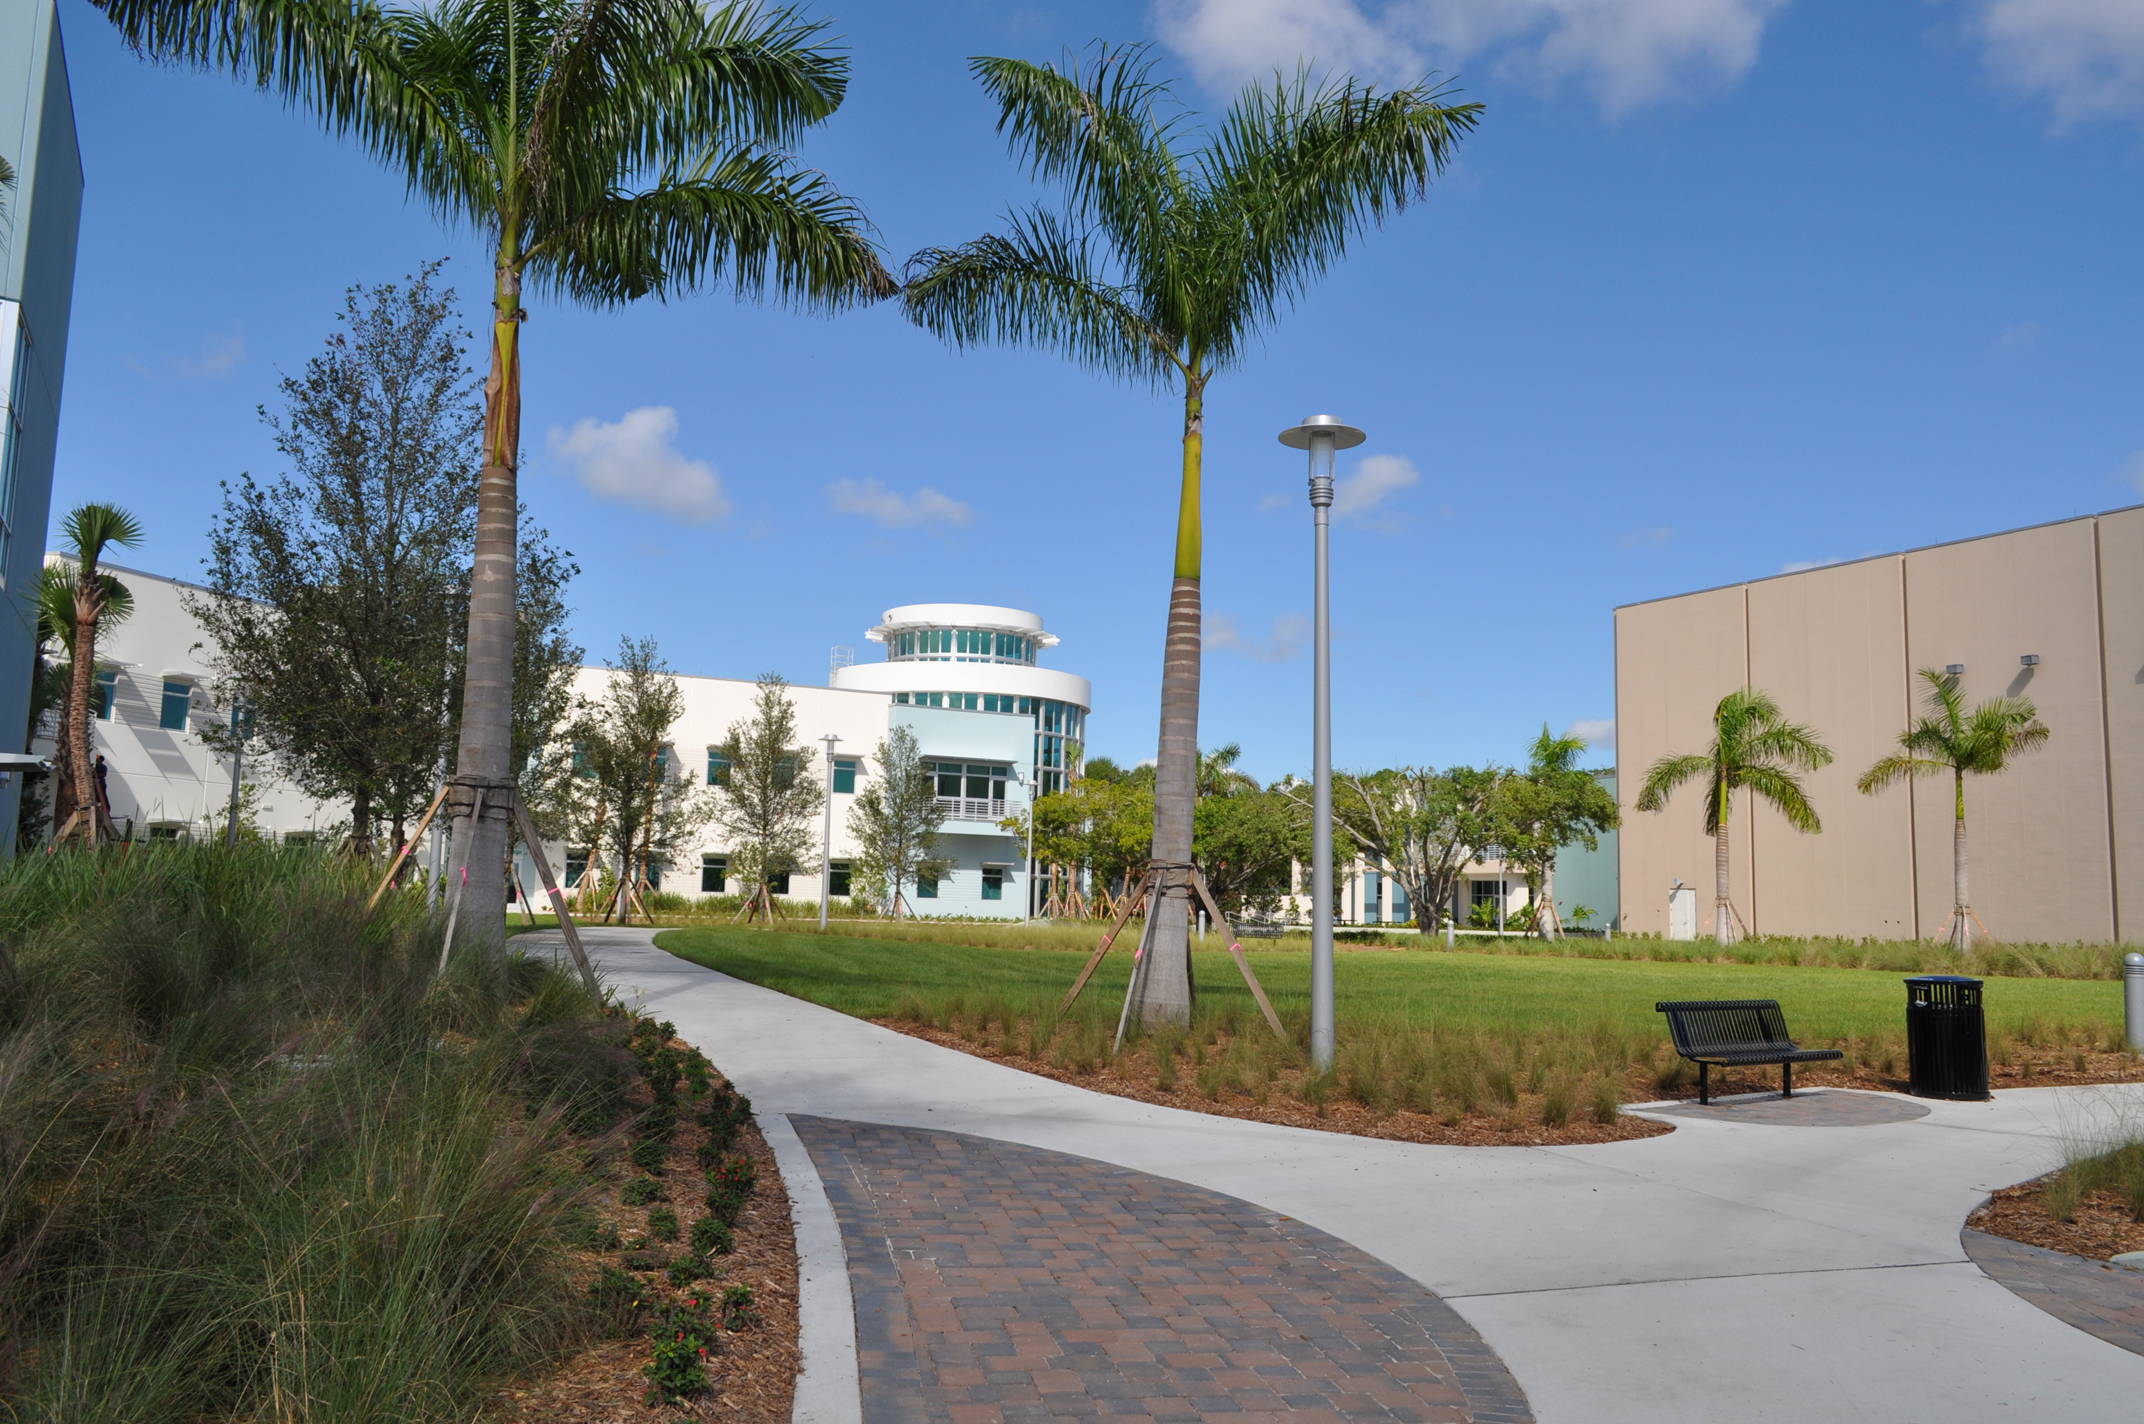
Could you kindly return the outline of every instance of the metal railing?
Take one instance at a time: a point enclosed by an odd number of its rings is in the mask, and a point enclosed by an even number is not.
[[[1006,800],[947,797],[941,796],[936,799],[947,820],[974,820],[994,822],[1003,820],[1007,815]]]

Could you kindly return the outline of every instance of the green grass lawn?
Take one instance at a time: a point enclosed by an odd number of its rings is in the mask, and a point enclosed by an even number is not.
[[[1665,1038],[1658,999],[1777,998],[1797,1039],[1814,1044],[1902,1035],[1906,992],[1897,972],[1852,969],[1529,957],[1460,951],[1342,951],[1336,967],[1336,1020],[1402,1022],[1417,1031],[1543,1034],[1584,1033],[1599,1025]],[[951,995],[1021,1004],[1063,994],[1084,960],[1078,953],[897,941],[831,933],[696,928],[662,931],[658,945],[693,962],[861,1017],[890,1017],[916,1001],[933,1002]],[[2119,1028],[2122,1014],[2121,985],[2105,980],[2002,978],[1987,980],[1985,999],[1991,1036],[2058,1024],[2102,1034]],[[1299,951],[1251,951],[1248,958],[1285,1020],[1307,1016],[1310,956]],[[1193,955],[1202,1005],[1239,1007],[1233,1017],[1254,1013],[1242,981],[1224,951]],[[1124,991],[1132,956],[1115,949],[1086,992],[1114,1010]]]

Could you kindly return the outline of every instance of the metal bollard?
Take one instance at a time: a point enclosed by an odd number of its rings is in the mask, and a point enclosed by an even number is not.
[[[2124,956],[2123,969],[2126,1038],[2131,1049],[2144,1054],[2144,953],[2131,952]]]

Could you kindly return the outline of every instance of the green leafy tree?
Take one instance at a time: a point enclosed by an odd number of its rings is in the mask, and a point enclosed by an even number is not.
[[[91,727],[96,638],[110,591],[97,566],[107,548],[136,546],[142,537],[142,528],[130,513],[111,504],[92,502],[76,506],[62,522],[63,552],[75,569],[72,605],[74,631],[64,744],[72,778],[71,803],[56,803],[55,814],[68,816],[61,828],[65,835],[92,847],[97,843],[101,812],[98,806],[92,765],[93,747]]]
[[[825,785],[808,771],[814,761],[809,748],[800,746],[795,709],[784,679],[772,672],[760,676],[753,716],[732,725],[718,751],[728,767],[717,787],[716,823],[728,834],[731,867],[749,889],[748,908],[773,918],[771,881],[806,864],[813,844],[812,823],[824,806]]]
[[[1196,809],[1193,858],[1223,914],[1233,917],[1245,910],[1270,915],[1290,889],[1293,866],[1309,854],[1308,820],[1302,816],[1288,780],[1268,789],[1237,767],[1241,746],[1232,743],[1201,755],[1198,779],[1200,794]]]
[[[1193,858],[1198,777],[1204,397],[1211,378],[1245,359],[1266,327],[1361,234],[1424,193],[1479,118],[1480,105],[1446,103],[1449,91],[1428,82],[1384,94],[1346,79],[1314,88],[1306,78],[1247,88],[1215,130],[1193,144],[1143,48],[1096,47],[1087,61],[1058,69],[1005,58],[977,58],[970,67],[999,110],[999,128],[1035,176],[1063,184],[1064,210],[1037,207],[1010,219],[1005,230],[957,247],[925,249],[910,260],[902,299],[912,320],[960,347],[998,340],[1052,348],[1093,369],[1181,394],[1183,419],[1174,574],[1166,639],[1153,842],[1154,858],[1180,864]],[[1142,1016],[1147,1023],[1188,1022],[1191,1005],[1187,903],[1174,893],[1158,904]]]
[[[1527,768],[1503,779],[1499,789],[1499,834],[1507,862],[1519,868],[1529,889],[1529,905],[1537,908],[1527,925],[1544,938],[1562,938],[1563,926],[1555,905],[1554,874],[1558,852],[1574,844],[1597,850],[1599,834],[1619,824],[1617,801],[1595,774],[1576,766],[1587,744],[1580,738],[1554,736],[1545,724],[1530,749]]]
[[[847,61],[823,46],[822,26],[747,4],[708,9],[692,0],[450,0],[419,8],[382,7],[371,0],[96,0],[126,41],[152,57],[226,69],[353,136],[447,221],[482,233],[495,253],[490,377],[486,380],[478,522],[457,764],[459,774],[496,787],[514,779],[513,732],[522,325],[525,283],[593,308],[677,294],[726,277],[741,296],[766,292],[823,310],[891,295],[895,286],[866,236],[862,214],[818,173],[795,164],[782,150],[837,109],[846,91]],[[474,790],[456,796],[456,836],[470,836],[469,937],[497,942],[504,938],[505,808],[469,827]]]
[[[1926,667],[1918,675],[1928,684],[1927,713],[1899,734],[1900,751],[1879,760],[1857,781],[1859,791],[1872,796],[1901,780],[1949,774],[1954,780],[1954,904],[1949,937],[1952,947],[1961,953],[1970,947],[1975,917],[1970,907],[1965,789],[1967,775],[1993,775],[2007,770],[2013,757],[2041,748],[2049,739],[2050,729],[2038,720],[2034,703],[2021,697],[1997,697],[1966,709],[1957,677]]]
[[[879,744],[872,759],[879,769],[852,802],[846,825],[857,850],[851,881],[898,922],[907,887],[920,879],[935,879],[946,873],[951,863],[936,854],[945,812],[936,795],[935,778],[921,756],[917,739],[911,729],[896,725]]]
[[[1500,769],[1455,766],[1442,771],[1425,767],[1401,767],[1366,773],[1338,773],[1334,779],[1333,809],[1337,860],[1366,854],[1406,891],[1417,927],[1425,932],[1434,930],[1458,891],[1464,866],[1477,850],[1497,838],[1498,791],[1506,773]],[[1308,811],[1312,789],[1306,784],[1294,789],[1295,798]]]
[[[1734,942],[1734,913],[1730,899],[1730,823],[1735,792],[1744,788],[1774,806],[1794,829],[1809,835],[1821,831],[1821,824],[1797,773],[1827,766],[1834,756],[1810,727],[1789,722],[1769,693],[1747,686],[1722,697],[1713,714],[1715,737],[1705,754],[1668,754],[1650,766],[1635,805],[1642,812],[1662,811],[1675,788],[1699,778],[1706,784],[1705,830],[1714,837],[1716,889],[1713,938],[1722,945]]]

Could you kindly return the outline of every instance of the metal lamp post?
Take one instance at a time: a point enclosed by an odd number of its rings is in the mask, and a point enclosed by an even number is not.
[[[841,738],[833,733],[821,737],[826,749],[827,785],[825,800],[820,905],[819,910],[819,928],[822,933],[827,930],[830,898],[831,860],[831,819],[835,772],[835,748]]]
[[[1309,496],[1314,512],[1314,571],[1315,591],[1313,772],[1314,776],[1313,839],[1313,936],[1311,1057],[1315,1070],[1329,1070],[1335,1057],[1332,838],[1329,577],[1328,536],[1336,451],[1361,445],[1366,434],[1329,415],[1314,415],[1279,435],[1280,442],[1289,447],[1309,452]]]

